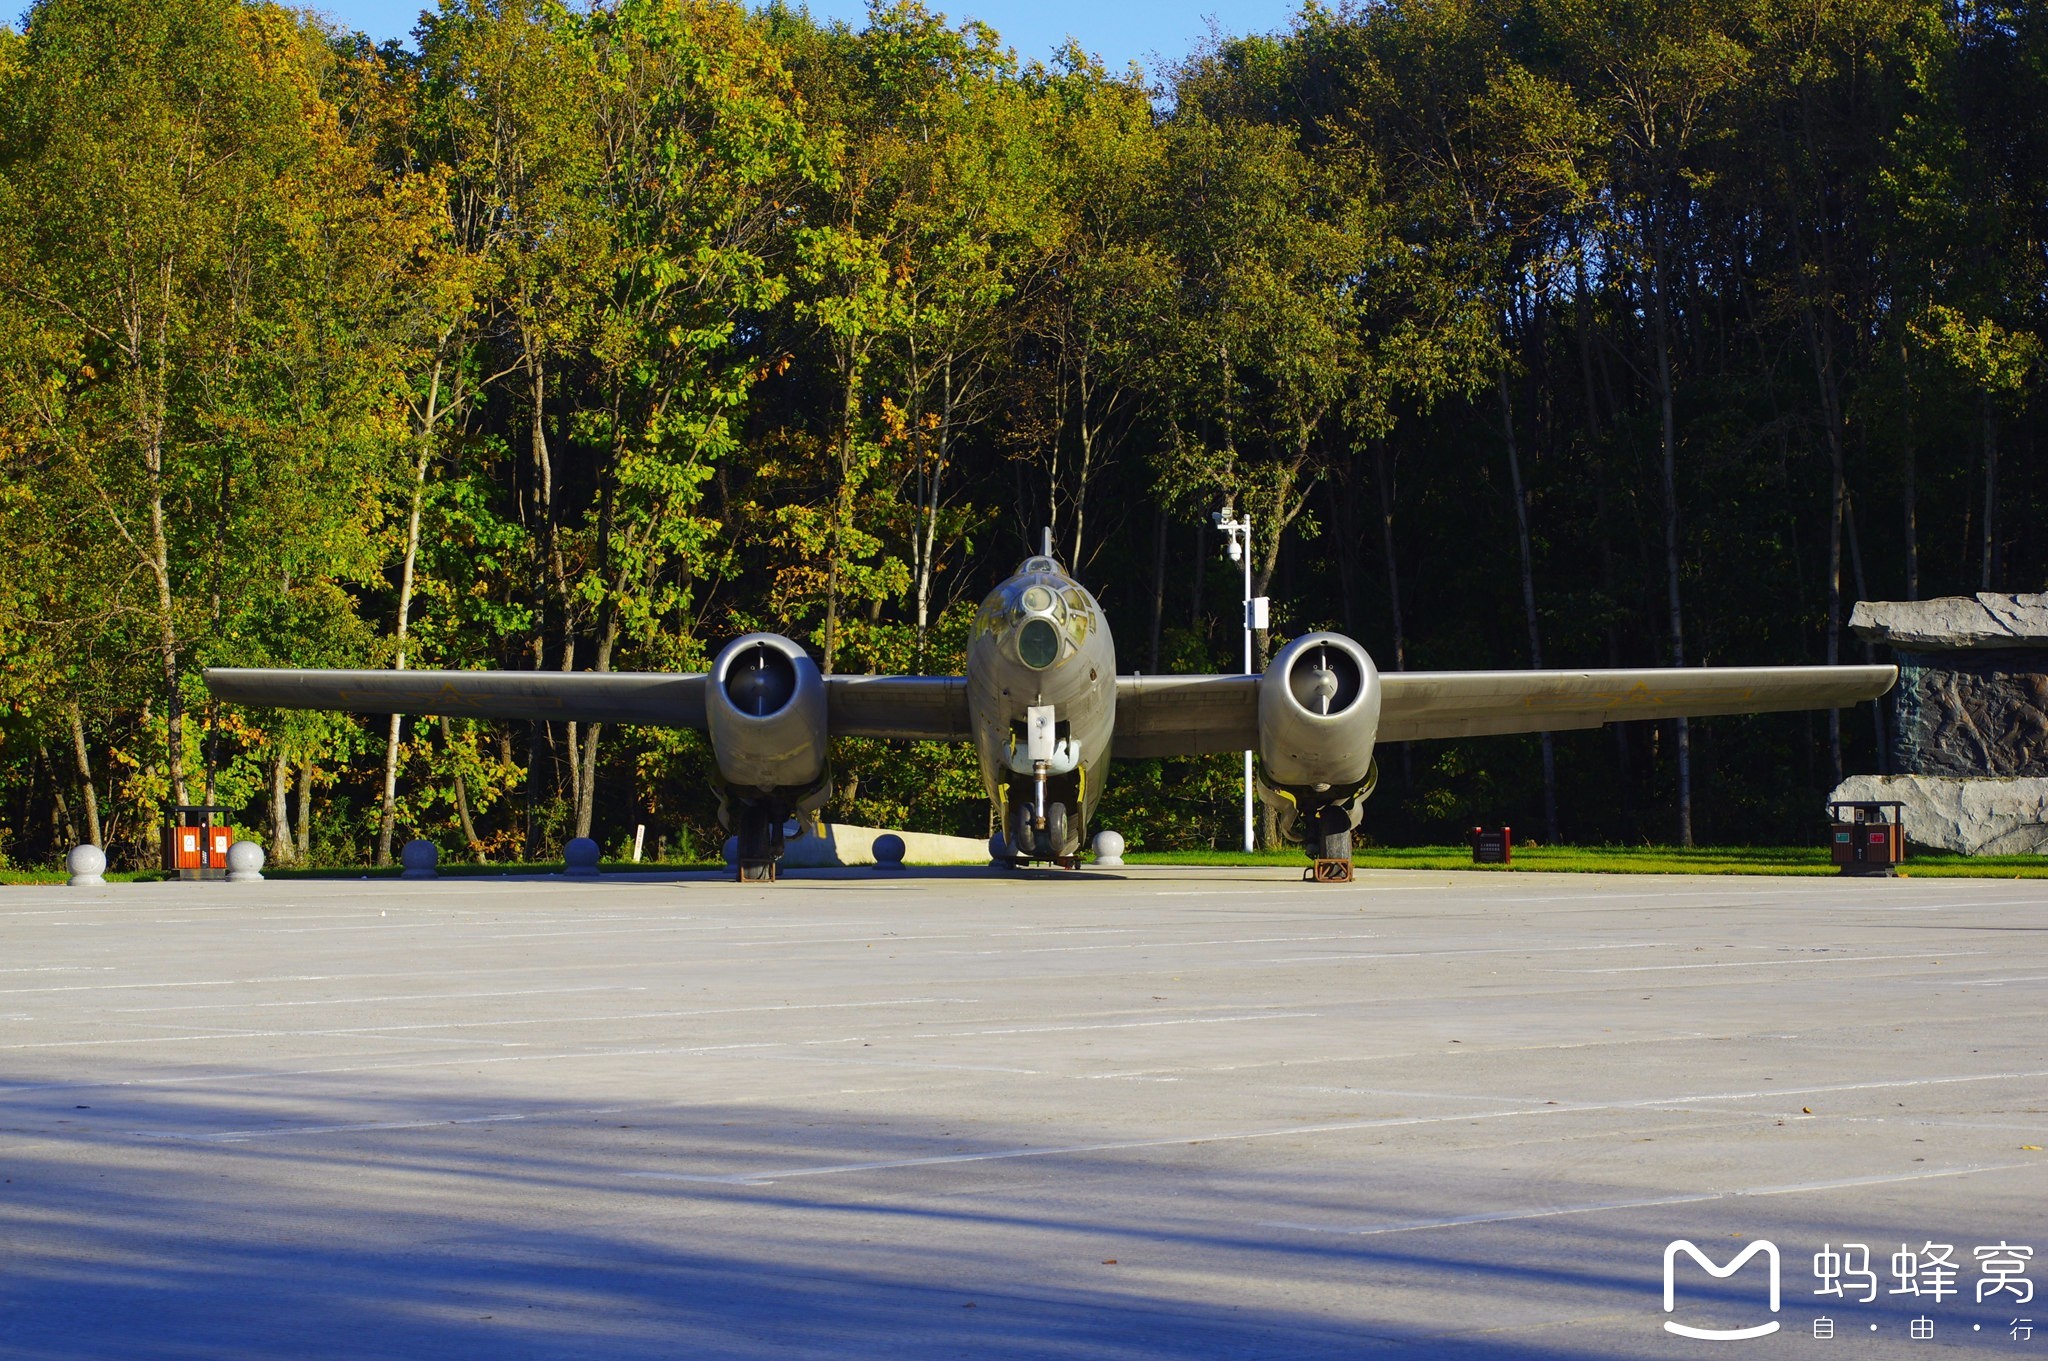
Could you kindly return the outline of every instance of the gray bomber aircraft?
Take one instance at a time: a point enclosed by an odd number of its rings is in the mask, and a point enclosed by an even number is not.
[[[1261,674],[1118,676],[1112,635],[1099,603],[1047,553],[1030,557],[983,602],[974,621],[965,676],[825,675],[799,644],[777,633],[750,633],[728,643],[706,674],[209,669],[205,681],[219,699],[261,706],[666,726],[707,731],[715,755],[723,819],[736,835],[741,879],[773,879],[789,817],[810,826],[832,791],[828,744],[833,736],[973,741],[1009,860],[1075,863],[1113,759],[1257,751],[1259,794],[1277,812],[1282,832],[1320,862],[1341,862],[1347,878],[1352,836],[1378,776],[1373,750],[1378,742],[1589,728],[1616,721],[1842,707],[1882,695],[1897,679],[1892,666],[1658,668],[1626,670],[1380,673],[1363,647],[1341,633],[1313,632],[1283,646]]]

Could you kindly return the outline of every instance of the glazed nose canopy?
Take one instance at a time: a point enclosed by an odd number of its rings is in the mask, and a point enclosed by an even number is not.
[[[1035,617],[1026,620],[1020,628],[1018,635],[1018,650],[1020,659],[1028,666],[1041,670],[1048,668],[1058,659],[1060,648],[1059,634],[1055,625],[1047,618]]]
[[[1363,674],[1356,660],[1344,649],[1322,645],[1305,650],[1293,660],[1288,677],[1288,687],[1295,701],[1310,714],[1325,716],[1344,713],[1356,703],[1363,689]]]
[[[797,678],[793,662],[784,653],[763,643],[756,643],[734,661],[725,678],[724,687],[735,709],[744,716],[760,718],[777,713],[789,703],[797,688]]]

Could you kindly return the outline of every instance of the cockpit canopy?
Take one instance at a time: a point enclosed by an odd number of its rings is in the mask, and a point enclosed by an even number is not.
[[[1033,670],[1047,670],[1074,653],[1100,624],[1099,607],[1086,591],[1067,577],[1051,557],[1035,556],[1024,561],[1017,574],[1001,585],[983,602],[975,621],[974,638],[992,636],[1001,652]]]

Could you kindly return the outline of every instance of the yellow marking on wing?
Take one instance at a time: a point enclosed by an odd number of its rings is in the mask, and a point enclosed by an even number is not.
[[[1754,686],[1736,690],[1722,688],[1690,689],[1651,688],[1646,682],[1638,682],[1624,692],[1600,691],[1572,694],[1536,694],[1524,698],[1524,709],[1535,712],[1571,712],[1656,709],[1676,704],[1707,703],[1747,703],[1755,697]]]

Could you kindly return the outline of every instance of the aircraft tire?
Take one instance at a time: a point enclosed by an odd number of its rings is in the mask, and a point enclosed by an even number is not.
[[[760,804],[744,804],[740,807],[736,832],[736,854],[739,880],[746,882],[766,882],[774,880],[777,862],[781,852],[781,820],[774,809]]]

